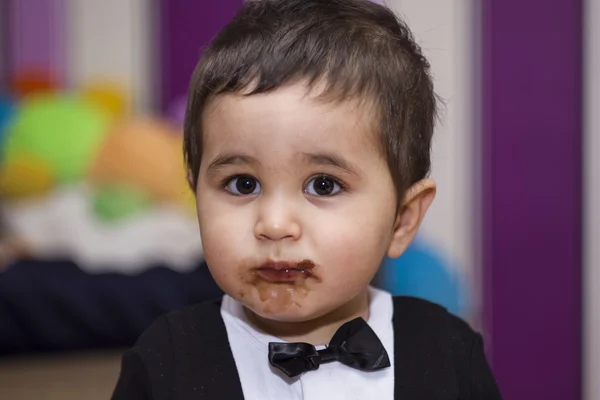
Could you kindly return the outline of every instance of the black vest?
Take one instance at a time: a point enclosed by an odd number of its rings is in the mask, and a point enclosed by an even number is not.
[[[115,400],[151,399],[155,400],[194,399],[211,399],[239,400],[244,398],[236,366],[229,344],[226,329],[221,316],[219,302],[207,302],[160,318],[141,336],[136,345],[124,355],[121,375],[113,396]],[[421,300],[405,297],[394,297],[394,338],[395,399],[418,400],[495,400],[501,398],[485,357],[481,337],[459,318],[453,316],[437,305]],[[266,358],[257,362],[268,362]]]

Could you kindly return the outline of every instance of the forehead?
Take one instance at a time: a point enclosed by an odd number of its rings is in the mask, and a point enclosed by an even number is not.
[[[323,150],[340,152],[349,157],[353,155],[369,155],[381,158],[374,107],[370,102],[351,99],[336,101],[325,101],[318,93],[301,84],[295,84],[264,94],[255,94],[247,96],[236,94],[221,95],[210,102],[203,115],[203,156],[224,151],[241,151],[271,154],[275,153],[286,154],[305,151]]]

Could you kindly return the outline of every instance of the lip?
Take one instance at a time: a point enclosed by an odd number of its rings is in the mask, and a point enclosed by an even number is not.
[[[257,276],[266,281],[274,283],[294,283],[308,278],[313,276],[312,271],[315,265],[311,260],[304,260],[299,262],[277,261],[268,261],[255,270]]]

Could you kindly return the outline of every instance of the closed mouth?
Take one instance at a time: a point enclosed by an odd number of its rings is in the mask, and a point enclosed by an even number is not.
[[[304,260],[299,262],[277,261],[267,261],[255,270],[257,275],[264,280],[274,283],[293,283],[299,280],[303,280],[313,276],[312,271],[316,264],[309,260]]]
[[[316,266],[312,261],[308,260],[304,260],[296,262],[282,261],[272,261],[269,260],[257,268],[260,270],[268,269],[280,271],[278,270],[305,270],[303,271],[311,270]]]

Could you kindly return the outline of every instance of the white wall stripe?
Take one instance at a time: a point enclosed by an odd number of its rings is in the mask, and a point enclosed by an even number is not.
[[[113,80],[127,87],[133,97],[133,110],[144,112],[149,111],[155,104],[155,88],[159,86],[153,78],[154,63],[153,52],[159,51],[159,43],[155,40],[152,23],[153,19],[152,11],[153,1],[145,0],[67,0],[67,6],[68,75],[70,79],[70,85],[76,88],[96,79],[104,79]]]
[[[584,1],[584,89],[584,121],[583,144],[584,168],[583,187],[584,193],[583,228],[584,232],[583,305],[583,367],[584,383],[583,392],[585,400],[600,400],[600,292],[598,288],[600,281],[600,125],[600,2],[593,0]]]

